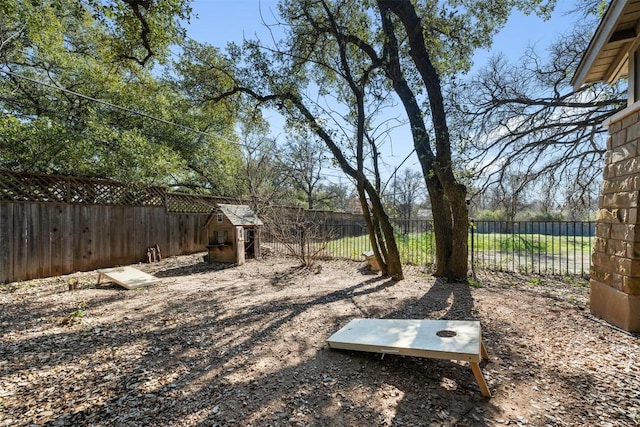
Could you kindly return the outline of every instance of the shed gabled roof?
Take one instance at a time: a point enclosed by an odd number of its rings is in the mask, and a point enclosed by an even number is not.
[[[218,204],[219,209],[230,221],[234,226],[249,225],[254,225],[261,226],[264,224],[251,209],[246,205]]]
[[[611,84],[619,79],[628,75],[629,50],[640,34],[640,0],[613,0],[609,6],[588,47],[572,79],[572,84],[575,90],[584,84],[602,81]]]

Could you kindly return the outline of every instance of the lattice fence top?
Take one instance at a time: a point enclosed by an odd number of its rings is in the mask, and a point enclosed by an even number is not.
[[[181,212],[206,213],[211,212],[218,202],[225,202],[225,199],[207,196],[173,193],[169,192],[163,187],[146,187],[126,184],[105,179],[87,178],[68,176],[35,174],[19,172],[0,171],[0,200],[19,201],[73,203],[81,204],[104,205],[151,206],[165,207],[169,212]]]
[[[225,201],[215,197],[194,195],[175,193],[166,193],[166,207],[169,212],[192,213],[210,213],[216,206],[217,202]]]

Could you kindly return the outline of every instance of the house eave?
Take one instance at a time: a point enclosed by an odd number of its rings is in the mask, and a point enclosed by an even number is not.
[[[629,50],[638,38],[638,22],[634,16],[636,7],[640,4],[640,1],[618,0],[613,0],[609,6],[578,66],[571,82],[575,91],[585,84],[601,81],[612,84],[622,77],[626,77],[628,73]]]

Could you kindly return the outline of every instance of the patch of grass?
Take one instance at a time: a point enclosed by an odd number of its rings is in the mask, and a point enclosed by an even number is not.
[[[568,274],[564,276],[563,276],[561,280],[565,283],[576,287],[583,287],[585,288],[590,286],[589,280],[586,279],[581,276]]]
[[[433,254],[435,254],[435,246],[434,239],[431,233],[410,233],[408,234],[396,234],[396,242],[398,246],[400,257],[403,263],[416,265],[423,264]]]
[[[80,321],[83,317],[84,319],[86,308],[87,310],[87,305],[85,301],[80,301],[77,306],[77,307],[69,316],[69,318],[73,321]]]
[[[357,259],[361,258],[361,254],[366,251],[370,250],[370,243],[368,235],[362,235],[360,236],[346,237],[328,242],[326,249],[335,256],[340,257],[344,257],[353,259]]]
[[[467,284],[472,287],[475,288],[482,288],[484,285],[480,282],[472,278],[468,278],[467,280]]]
[[[556,236],[536,234],[530,234],[484,233],[476,233],[474,236],[474,251],[494,251],[524,253],[537,253],[550,255],[571,253],[575,251],[577,253],[589,253],[591,250],[591,238],[588,236]]]
[[[545,256],[553,257],[560,256],[564,260],[568,256],[579,258],[591,253],[592,238],[588,236],[554,236],[541,234],[511,233],[479,233],[475,232],[474,237],[473,253],[478,255],[476,262],[484,257],[483,253],[494,254],[500,253],[500,263],[508,265],[515,259],[518,263],[518,271],[525,273],[531,273],[540,269],[545,262]],[[435,237],[432,231],[410,233],[396,233],[396,241],[402,262],[406,265],[422,265],[431,263],[435,258]],[[371,249],[368,235],[364,234],[359,236],[347,237],[328,242],[326,249],[333,257],[357,260],[363,260],[362,253]],[[519,259],[523,256],[528,257],[525,264]],[[469,235],[469,250],[471,251],[471,235]]]
[[[537,241],[531,236],[513,235],[501,240],[500,249],[503,251],[508,251],[520,253],[527,253],[534,252],[536,253],[547,252],[546,244],[543,242]]]
[[[536,277],[532,277],[528,279],[527,282],[532,285],[536,285],[537,286],[542,284],[543,282],[541,278]]]
[[[433,235],[430,233],[396,233],[395,237],[398,249],[402,262],[406,264],[421,265],[435,253],[435,241]],[[334,256],[355,259],[360,259],[363,252],[371,250],[371,246],[368,235],[360,235],[362,236],[346,237],[328,242],[326,249]]]

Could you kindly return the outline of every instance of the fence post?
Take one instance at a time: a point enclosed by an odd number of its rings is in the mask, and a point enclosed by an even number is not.
[[[472,274],[475,280],[474,258],[474,252],[475,224],[473,219],[470,219],[470,224],[469,224],[471,236],[471,266]]]

